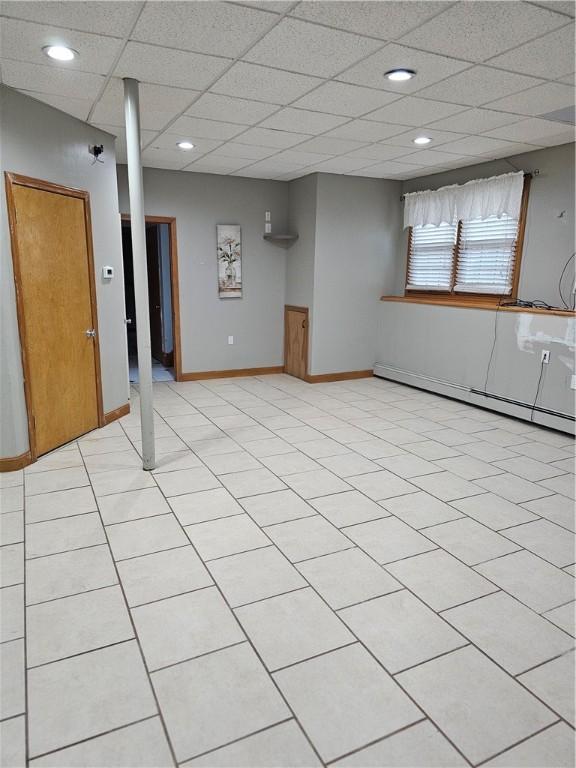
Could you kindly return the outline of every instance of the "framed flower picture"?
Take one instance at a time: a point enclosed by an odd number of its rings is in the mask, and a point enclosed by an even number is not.
[[[241,243],[241,229],[239,225],[217,225],[217,251],[218,273],[218,284],[219,298],[242,298],[242,266]]]

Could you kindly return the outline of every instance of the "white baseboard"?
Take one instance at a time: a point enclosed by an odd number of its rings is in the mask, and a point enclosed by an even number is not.
[[[514,402],[476,392],[469,387],[444,380],[401,369],[381,363],[375,363],[373,375],[412,386],[466,402],[476,406],[500,413],[573,435],[576,433],[576,426],[573,415],[535,409],[533,419],[531,419],[532,409],[532,403]]]

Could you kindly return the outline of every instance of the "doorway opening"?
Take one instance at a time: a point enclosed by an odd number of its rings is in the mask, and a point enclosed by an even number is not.
[[[172,381],[178,378],[178,357],[175,343],[174,268],[174,220],[155,217],[146,217],[146,240],[152,372],[152,377],[155,382]],[[137,341],[138,330],[136,320],[134,282],[130,217],[122,216],[122,245],[123,253],[127,340],[130,383],[138,383]]]

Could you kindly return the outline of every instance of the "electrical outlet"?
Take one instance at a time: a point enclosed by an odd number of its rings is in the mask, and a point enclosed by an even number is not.
[[[550,363],[550,351],[548,350],[542,350],[541,357],[541,363],[546,364]]]
[[[234,336],[230,335],[229,337],[228,335],[228,345],[233,345],[234,343]]]
[[[270,222],[271,220],[271,213],[270,211],[266,211],[265,214],[265,220],[266,222]]]

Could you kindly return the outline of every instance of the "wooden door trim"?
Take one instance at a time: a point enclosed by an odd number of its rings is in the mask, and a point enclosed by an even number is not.
[[[286,368],[287,358],[288,334],[288,312],[298,312],[305,315],[306,329],[306,333],[304,339],[304,352],[305,368],[303,381],[308,379],[308,361],[309,339],[309,308],[300,306],[290,305],[285,305],[284,310],[284,368]]]
[[[92,325],[96,332],[94,340],[94,363],[98,427],[104,426],[104,419],[98,323],[91,222],[89,193],[86,191],[6,171],[5,175],[5,184],[16,299],[16,306],[24,384],[24,390],[27,414],[30,461],[35,461],[37,457],[36,435],[31,393],[25,313],[21,287],[22,283],[21,260],[18,246],[16,209],[13,191],[14,186],[21,186],[83,200],[84,218],[85,226]]]
[[[172,217],[145,215],[145,222],[161,224],[162,223],[168,224],[169,228],[169,247],[172,317],[173,339],[174,365],[175,381],[183,381],[181,347],[180,310],[178,262],[177,235],[176,218]],[[131,214],[121,214],[121,220],[131,222]]]

